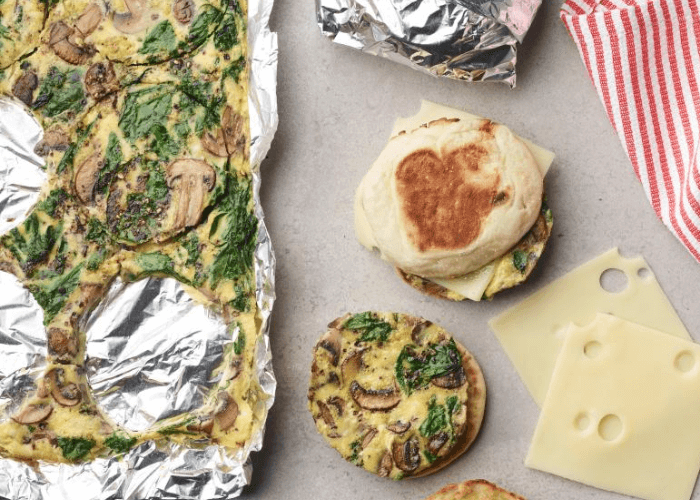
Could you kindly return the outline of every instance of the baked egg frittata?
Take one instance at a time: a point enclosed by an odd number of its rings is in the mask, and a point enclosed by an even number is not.
[[[404,314],[365,312],[336,319],[315,346],[308,394],[309,408],[318,429],[326,441],[350,462],[380,476],[398,479],[429,474],[445,466],[466,450],[474,440],[480,427],[485,408],[485,383],[480,369],[474,358],[441,327],[423,319]]]
[[[21,224],[0,238],[0,270],[14,274],[31,292],[43,311],[48,344],[47,369],[18,411],[0,425],[0,455],[13,459],[70,462],[119,455],[146,440],[205,441],[236,449],[245,446],[264,419],[265,407],[256,374],[255,355],[260,324],[255,297],[254,256],[258,225],[254,210],[249,148],[248,80],[246,19],[247,5],[243,0],[61,0],[50,2],[0,1],[0,93],[21,101],[44,128],[44,136],[34,151],[45,159],[48,182],[34,208]],[[113,423],[100,409],[90,391],[85,372],[85,336],[79,320],[100,302],[114,278],[132,282],[150,276],[175,278],[200,302],[223,317],[233,338],[217,371],[218,381],[199,410],[162,421],[143,432],[131,432]],[[20,35],[7,42],[8,29],[16,29]],[[16,4],[21,4],[26,14],[18,21]]]

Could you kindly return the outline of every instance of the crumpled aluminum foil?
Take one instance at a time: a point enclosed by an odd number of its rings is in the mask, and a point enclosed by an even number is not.
[[[223,321],[192,300],[175,280],[152,278],[127,285],[116,280],[98,308],[82,321],[88,338],[86,362],[91,387],[103,411],[116,422],[136,431],[160,419],[198,408],[206,391],[217,381],[213,373],[221,358],[225,344],[235,341],[236,333],[227,332]],[[100,459],[76,465],[40,463],[35,467],[16,461],[0,458],[0,498],[89,500],[96,499],[223,499],[238,496],[251,477],[250,453],[262,449],[264,424],[245,447],[234,452],[221,447],[190,441],[188,448],[169,442],[145,442],[119,459]],[[263,422],[274,400],[276,381],[272,368],[269,334],[269,320],[275,297],[274,282],[275,259],[260,202],[260,164],[269,149],[278,123],[276,96],[277,36],[268,29],[273,0],[254,0],[249,3],[248,36],[250,60],[249,100],[255,213],[259,220],[258,243],[255,251],[256,297],[262,324],[257,341],[256,375],[263,394],[261,405]],[[44,371],[47,348],[42,309],[15,277],[0,270],[0,422],[16,411],[27,393],[36,390],[35,382]],[[19,224],[37,200],[46,177],[40,167],[43,161],[32,152],[41,135],[40,127],[18,104],[0,99],[0,235]]]
[[[432,75],[467,81],[500,81],[514,87],[516,78],[515,68],[518,42],[522,42],[542,0],[316,0],[317,22],[323,34],[337,43],[404,64]]]

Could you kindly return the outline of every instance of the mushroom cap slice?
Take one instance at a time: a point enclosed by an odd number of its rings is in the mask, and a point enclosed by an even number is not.
[[[67,133],[63,129],[56,127],[45,132],[42,139],[35,145],[34,152],[40,156],[47,156],[52,150],[60,151],[64,151],[69,148],[70,139]]]
[[[394,462],[398,468],[405,472],[410,473],[416,470],[420,465],[421,459],[418,439],[414,436],[403,442],[395,440],[392,444],[392,455]]]
[[[94,188],[98,180],[99,172],[103,165],[99,154],[95,153],[82,162],[76,171],[74,182],[74,188],[76,196],[85,204],[91,203],[94,199]]]
[[[173,5],[173,14],[176,20],[180,23],[184,25],[189,24],[193,20],[195,13],[196,8],[195,4],[193,0],[174,0]]]
[[[128,11],[124,13],[114,13],[112,19],[114,27],[119,31],[125,34],[137,34],[145,30],[153,24],[155,20],[151,18],[147,0],[123,0]]]
[[[377,473],[380,477],[388,477],[393,467],[393,462],[392,455],[388,450],[383,456],[380,463]]]
[[[82,397],[81,391],[77,385],[73,383],[70,383],[62,387],[54,386],[54,387],[51,393],[52,396],[61,406],[70,407],[77,405],[81,401]]]
[[[402,401],[402,395],[400,390],[395,386],[389,389],[371,390],[364,389],[357,381],[353,381],[350,387],[350,393],[354,401],[362,408],[372,411],[387,411],[397,406]]]
[[[238,406],[234,399],[225,391],[219,391],[217,394],[217,410],[214,417],[222,431],[226,431],[234,425],[238,415]]]
[[[335,329],[331,329],[324,334],[317,345],[317,348],[320,347],[324,349],[330,353],[333,366],[337,366],[339,361],[341,350],[341,345],[342,339],[339,331]]]
[[[166,171],[167,183],[169,187],[176,191],[179,195],[177,203],[175,219],[171,229],[175,231],[195,225],[199,222],[204,206],[204,195],[213,189],[216,181],[216,171],[205,161],[186,158],[176,160],[169,164]]]
[[[222,129],[217,129],[215,135],[211,132],[205,132],[200,139],[203,147],[214,156],[225,158],[229,156]]]
[[[31,106],[33,101],[33,94],[39,84],[38,77],[34,71],[25,71],[22,75],[13,85],[12,90],[13,95],[28,106]]]
[[[103,17],[102,11],[97,3],[91,3],[83,12],[75,23],[75,29],[79,32],[82,37],[86,37],[95,31],[101,22]]]
[[[72,331],[57,327],[51,327],[48,331],[48,343],[49,351],[58,356],[69,356],[71,357],[77,355],[78,349],[78,342],[76,337]]]
[[[53,407],[49,404],[43,403],[41,404],[33,404],[26,407],[18,414],[11,417],[15,422],[21,424],[35,424],[44,421],[49,417],[53,410]]]
[[[100,100],[107,95],[116,91],[119,89],[119,83],[113,66],[111,62],[97,62],[90,66],[85,74],[84,81],[87,92],[91,96],[96,100]]]
[[[362,369],[363,367],[363,363],[362,359],[365,349],[360,349],[351,352],[343,361],[341,365],[341,372],[343,381],[353,380]]]
[[[406,422],[406,423],[399,421],[396,422],[387,426],[387,429],[396,434],[402,434],[409,430],[411,426],[411,422]]]
[[[63,60],[73,65],[81,65],[89,61],[96,52],[94,47],[88,45],[84,46],[77,45],[71,40],[76,30],[62,21],[57,21],[51,26],[49,43],[49,47]]]
[[[467,380],[465,372],[463,366],[460,366],[458,369],[446,375],[440,377],[436,377],[431,380],[432,384],[438,387],[448,389],[454,389],[460,387],[465,384]]]

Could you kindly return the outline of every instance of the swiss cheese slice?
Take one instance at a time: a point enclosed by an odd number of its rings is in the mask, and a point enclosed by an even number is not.
[[[425,123],[442,118],[457,118],[467,120],[479,119],[483,118],[466,112],[423,100],[419,113],[411,117],[396,119],[392,133],[392,138],[404,131],[410,131],[418,128]],[[473,301],[480,301],[495,271],[495,264],[489,264],[463,277],[448,279],[432,279],[430,280]],[[376,246],[365,214],[359,202],[359,196],[355,196],[355,223],[358,240],[365,246],[369,248]],[[519,137],[529,148],[539,167],[543,176],[547,173],[555,157],[554,153],[534,144],[530,141]]]
[[[491,320],[489,324],[537,404],[542,405],[563,340],[566,328],[571,322],[581,327],[592,321],[597,313],[608,313],[689,340],[690,336],[643,258],[622,258],[616,248],[607,252],[583,265]],[[608,269],[617,269],[625,273],[628,287],[617,293],[606,291],[600,284],[601,275]]]
[[[566,335],[526,460],[527,466],[600,488],[650,500],[689,500],[700,466],[700,345],[608,315],[598,315],[594,322],[582,328],[572,326]]]

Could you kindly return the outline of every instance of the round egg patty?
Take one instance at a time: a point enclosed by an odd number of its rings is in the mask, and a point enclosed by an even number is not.
[[[315,346],[308,396],[309,408],[318,429],[331,446],[350,462],[380,476],[395,479],[423,476],[439,470],[463,453],[474,441],[481,425],[485,406],[485,382],[480,368],[475,359],[442,328],[422,318],[396,313],[363,312],[355,315],[348,314],[333,321]]]

